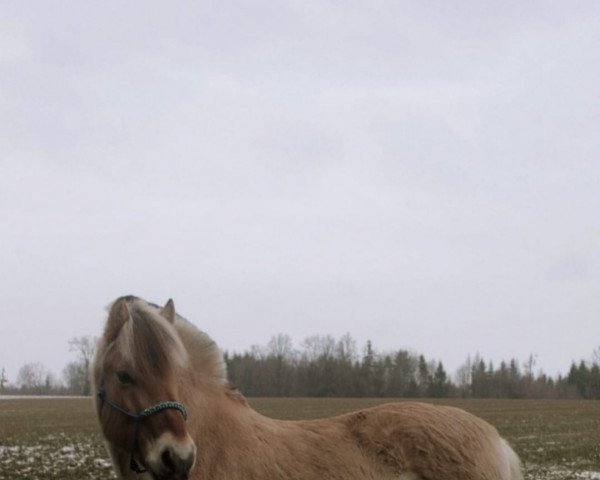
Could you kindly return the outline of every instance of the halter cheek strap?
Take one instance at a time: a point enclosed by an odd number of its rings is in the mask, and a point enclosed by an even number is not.
[[[124,415],[134,420],[134,432],[133,441],[130,450],[130,454],[129,465],[132,470],[137,473],[143,473],[147,471],[140,466],[134,457],[137,447],[137,443],[139,431],[139,426],[142,420],[155,414],[163,410],[170,409],[178,410],[181,414],[184,420],[187,420],[187,411],[184,405],[178,402],[170,401],[165,401],[144,409],[136,414],[130,412],[108,399],[105,391],[104,382],[102,382],[98,391],[98,396],[100,400],[119,412]]]

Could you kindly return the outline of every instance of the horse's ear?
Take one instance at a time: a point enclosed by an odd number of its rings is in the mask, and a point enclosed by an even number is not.
[[[130,311],[125,298],[120,298],[111,307],[104,333],[104,337],[108,343],[109,342],[113,341],[118,335],[123,326],[131,317]]]
[[[169,299],[166,303],[164,307],[160,310],[160,315],[171,323],[175,322],[176,315],[174,303],[172,299]]]

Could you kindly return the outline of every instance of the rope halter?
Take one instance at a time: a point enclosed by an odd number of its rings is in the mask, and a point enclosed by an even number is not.
[[[185,422],[187,419],[187,411],[184,405],[178,402],[172,401],[165,401],[144,409],[136,414],[130,412],[108,399],[105,389],[103,381],[98,391],[98,396],[100,400],[119,412],[124,415],[134,420],[134,434],[132,443],[129,454],[129,465],[132,470],[137,473],[143,473],[147,471],[139,465],[134,456],[136,451],[140,424],[144,419],[162,411],[168,409],[179,410]]]

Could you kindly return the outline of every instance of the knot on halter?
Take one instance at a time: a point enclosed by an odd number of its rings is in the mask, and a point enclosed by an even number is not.
[[[158,403],[150,407],[144,409],[137,413],[132,413],[113,402],[108,400],[103,381],[98,390],[98,396],[101,401],[126,416],[134,420],[134,433],[132,445],[130,451],[130,469],[137,473],[143,473],[147,471],[140,466],[134,457],[137,444],[139,430],[139,426],[142,420],[151,416],[163,410],[170,409],[179,410],[185,422],[187,419],[187,411],[184,405],[178,402],[172,401],[167,401]]]

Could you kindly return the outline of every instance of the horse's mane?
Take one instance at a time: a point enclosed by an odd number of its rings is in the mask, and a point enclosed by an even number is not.
[[[201,371],[212,378],[223,382],[227,381],[226,365],[221,351],[214,341],[205,333],[181,316],[177,315],[174,326],[189,355],[189,360],[194,370]]]
[[[214,341],[205,333],[200,330],[183,317],[177,314],[173,325],[160,315],[161,307],[134,296],[127,296],[116,301],[124,300],[127,304],[131,317],[131,322],[127,322],[118,336],[117,343],[121,343],[119,351],[130,352],[134,364],[147,370],[160,371],[163,367],[173,362],[182,365],[189,363],[190,370],[201,373],[208,378],[226,383],[226,368],[222,353]]]

